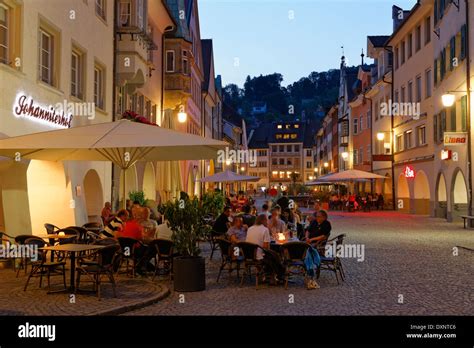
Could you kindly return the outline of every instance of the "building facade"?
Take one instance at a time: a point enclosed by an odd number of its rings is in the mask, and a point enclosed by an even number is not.
[[[114,41],[113,22],[115,7],[114,0],[76,1],[71,0],[55,1],[54,6],[48,0],[26,0],[22,1],[0,0],[0,89],[0,113],[1,117],[0,132],[3,137],[9,137],[57,129],[113,121],[113,89]],[[21,153],[17,161],[5,160],[0,161],[0,229],[12,235],[45,233],[43,223],[47,222],[60,226],[81,225],[89,221],[99,219],[102,206],[111,196],[111,164],[107,162],[80,162],[66,161],[61,163],[33,160],[21,160]],[[64,122],[42,120],[20,112],[20,106],[25,103],[41,110],[61,115]],[[94,32],[94,40],[90,39]]]

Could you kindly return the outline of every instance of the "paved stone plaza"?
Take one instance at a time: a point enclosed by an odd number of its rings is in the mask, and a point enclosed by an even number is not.
[[[346,243],[359,243],[365,246],[365,261],[359,262],[355,259],[343,259],[347,280],[338,286],[333,273],[322,273],[319,282],[321,289],[307,291],[300,280],[290,285],[288,291],[281,287],[262,286],[259,290],[255,290],[254,282],[248,282],[240,289],[234,272],[230,283],[225,272],[217,285],[216,279],[220,256],[218,251],[211,262],[207,261],[207,291],[184,294],[184,304],[179,293],[172,292],[168,297],[168,287],[173,288],[167,280],[154,281],[144,278],[132,279],[124,275],[119,276],[117,287],[118,299],[113,299],[110,284],[103,285],[103,299],[99,302],[94,295],[77,295],[75,303],[70,303],[68,294],[47,295],[45,289],[38,289],[38,279],[34,279],[26,292],[22,290],[26,279],[24,273],[17,278],[11,269],[0,270],[0,315],[86,315],[109,314],[142,315],[465,315],[474,313],[473,299],[474,243],[474,230],[464,230],[461,223],[450,224],[438,219],[388,212],[356,213],[331,212],[330,219],[333,225],[333,236],[344,232],[347,236]],[[204,255],[209,259],[209,247],[203,243]],[[453,256],[453,249],[460,245],[458,256]],[[294,295],[294,303],[289,303],[290,295]],[[398,303],[401,294],[404,303]]]
[[[439,219],[388,212],[356,213],[333,213],[329,215],[333,226],[332,236],[342,233],[347,234],[347,243],[361,243],[365,245],[365,259],[362,263],[352,259],[343,260],[347,278],[345,282],[338,286],[333,273],[323,273],[319,282],[321,289],[306,291],[302,283],[290,284],[288,291],[281,287],[263,287],[257,291],[252,283],[247,283],[240,289],[233,275],[232,283],[227,282],[226,273],[217,285],[216,280],[219,253],[207,266],[207,291],[184,294],[185,303],[180,303],[180,294],[174,293],[166,299],[151,306],[127,313],[133,315],[465,315],[474,313],[473,292],[474,251],[460,248],[458,256],[453,256],[453,247],[460,246],[474,249],[474,230],[463,230],[462,223],[449,224]],[[289,304],[290,294],[294,295],[294,304]],[[398,303],[399,295],[403,295],[403,304]]]

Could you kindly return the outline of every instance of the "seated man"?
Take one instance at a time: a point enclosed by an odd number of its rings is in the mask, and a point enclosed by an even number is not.
[[[243,208],[243,212],[242,214],[238,214],[242,217],[243,221],[243,224],[247,226],[247,227],[251,227],[255,222],[256,218],[257,217],[251,214],[251,209],[250,205],[245,205]]]
[[[100,235],[103,238],[117,238],[118,234],[124,229],[126,221],[128,220],[129,214],[127,210],[123,209],[118,212],[116,217],[109,221]]]
[[[224,212],[217,218],[213,226],[213,231],[214,231],[219,234],[224,235],[230,227],[230,223],[229,218],[231,214],[231,208],[227,206],[227,207],[224,208]]]
[[[278,235],[279,233],[283,233],[286,231],[286,227],[285,222],[281,220],[279,216],[279,212],[278,208],[273,208],[271,211],[271,217],[268,222],[268,226],[270,233],[271,237],[274,241],[278,240]]]
[[[332,228],[330,222],[326,219],[328,219],[328,215],[325,210],[321,210],[316,213],[315,220],[311,223],[307,231],[306,236],[306,241],[311,244],[315,243],[321,240],[327,240],[329,237]]]
[[[247,229],[248,228],[243,225],[243,220],[242,216],[236,216],[233,221],[233,225],[229,229],[227,232],[227,235],[231,243],[235,244],[239,242],[247,240],[246,239],[247,233]]]

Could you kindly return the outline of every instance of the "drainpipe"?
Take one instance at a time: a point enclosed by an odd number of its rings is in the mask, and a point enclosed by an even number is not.
[[[471,80],[470,46],[469,29],[470,31],[469,8],[469,0],[465,0],[466,10],[465,16],[466,18],[466,76],[467,98],[467,117],[466,124],[468,132],[468,184],[469,194],[468,215],[472,216],[473,207],[472,186],[472,164],[471,133]],[[472,220],[470,225],[472,228]]]

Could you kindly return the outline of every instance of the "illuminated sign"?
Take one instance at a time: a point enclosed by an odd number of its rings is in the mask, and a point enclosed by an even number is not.
[[[452,155],[452,154],[451,150],[442,150],[441,153],[441,160],[447,160],[451,159]]]
[[[455,146],[467,144],[467,133],[463,132],[444,132],[444,146]]]
[[[413,178],[415,177],[415,173],[413,168],[409,166],[406,166],[404,172],[405,177],[408,178]]]
[[[61,128],[70,128],[73,116],[71,115],[65,115],[64,111],[58,109],[53,106],[46,107],[35,103],[33,98],[20,93],[17,96],[13,109],[14,115],[18,118],[26,118],[38,122]]]

